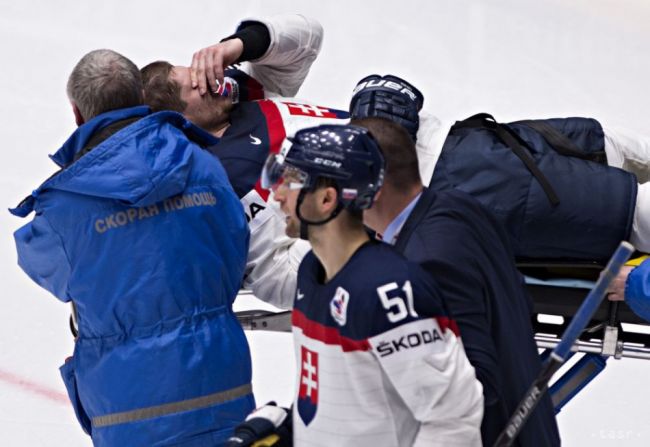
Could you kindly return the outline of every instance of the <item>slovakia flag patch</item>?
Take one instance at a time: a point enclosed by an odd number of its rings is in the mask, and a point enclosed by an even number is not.
[[[347,119],[351,118],[348,112],[341,110],[328,108],[310,104],[289,102],[283,102],[288,108],[291,115],[305,116],[323,118]]]
[[[316,414],[318,403],[319,386],[318,381],[319,374],[318,365],[318,353],[301,346],[300,369],[300,382],[298,399],[297,403],[298,413],[305,425],[308,425],[314,418]]]

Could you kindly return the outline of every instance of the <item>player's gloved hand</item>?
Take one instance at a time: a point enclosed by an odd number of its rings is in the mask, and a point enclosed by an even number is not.
[[[405,127],[415,142],[420,122],[418,114],[422,107],[424,99],[422,93],[408,82],[396,76],[390,75],[382,76],[374,74],[360,80],[354,90],[349,109],[352,119],[360,119],[370,117],[380,117],[388,119]]]
[[[288,447],[292,446],[292,420],[291,411],[285,408],[278,407],[275,402],[270,402],[265,405],[257,409],[248,416],[245,421],[236,427],[233,435],[229,438],[225,444],[226,447]]]

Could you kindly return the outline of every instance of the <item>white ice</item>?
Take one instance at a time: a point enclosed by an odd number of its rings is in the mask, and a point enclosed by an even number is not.
[[[158,58],[188,65],[193,51],[231,33],[240,18],[284,12],[298,12],[318,18],[327,30],[323,49],[299,96],[344,109],[356,81],[368,73],[393,73],[409,79],[424,92],[426,109],[444,118],[458,119],[486,110],[501,120],[540,117],[593,116],[610,125],[623,126],[650,136],[648,80],[650,76],[650,3],[642,0],[455,0],[349,1],[282,0],[225,2],[150,0],[101,2],[97,0],[0,0],[0,46],[2,65],[0,83],[0,129],[4,161],[0,166],[0,202],[5,207],[14,206],[56,169],[46,155],[54,152],[76,127],[64,92],[67,75],[81,56],[92,49],[109,47],[129,56],[140,66]],[[78,428],[56,369],[71,352],[73,343],[67,327],[68,309],[29,280],[17,266],[12,234],[24,221],[0,212],[0,257],[2,301],[0,316],[0,446],[89,446],[91,441]],[[566,446],[650,446],[650,417],[647,409],[650,361],[610,360],[606,371],[557,416]],[[293,389],[293,359],[289,335],[258,332],[249,334],[255,365],[254,387],[260,403],[274,398],[288,403]]]

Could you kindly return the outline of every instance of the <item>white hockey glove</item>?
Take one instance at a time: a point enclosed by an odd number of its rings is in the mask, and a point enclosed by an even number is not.
[[[225,447],[292,447],[292,419],[291,410],[282,407],[278,407],[275,402],[270,402],[265,405],[257,409],[247,416],[246,420],[235,428],[234,434],[226,442]]]

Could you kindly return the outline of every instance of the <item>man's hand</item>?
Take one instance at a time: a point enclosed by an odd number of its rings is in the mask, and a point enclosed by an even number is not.
[[[624,301],[625,297],[625,287],[628,276],[634,267],[635,266],[623,266],[617,276],[613,280],[608,290],[607,298],[611,301]]]
[[[275,402],[269,402],[269,403],[257,409],[248,416],[245,421],[236,427],[234,433],[226,442],[225,447],[288,447],[292,446],[292,418],[291,411],[285,408],[276,406]]]
[[[238,38],[233,38],[202,49],[194,53],[192,60],[190,72],[192,85],[192,88],[198,88],[201,95],[207,93],[208,87],[212,92],[217,92],[219,85],[224,83],[224,71],[226,67],[236,62],[243,52],[243,44],[242,40]]]

